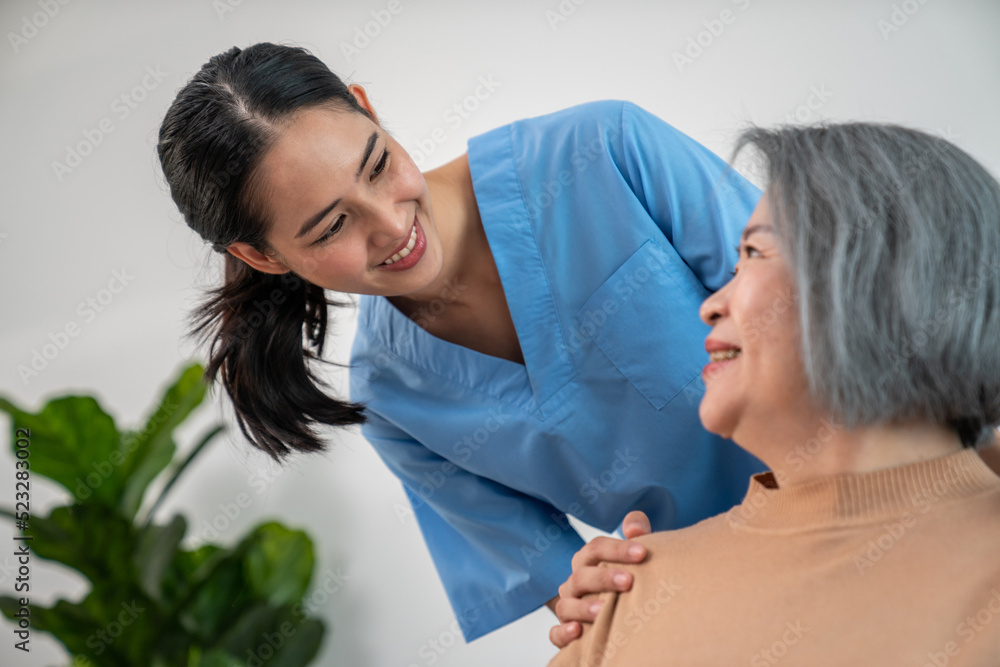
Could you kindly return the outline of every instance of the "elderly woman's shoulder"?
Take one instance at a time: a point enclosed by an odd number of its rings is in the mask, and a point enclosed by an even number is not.
[[[649,554],[691,553],[694,548],[700,550],[710,546],[718,541],[726,542],[732,539],[733,535],[732,523],[729,511],[708,518],[690,526],[679,529],[655,532],[633,539],[646,547]]]

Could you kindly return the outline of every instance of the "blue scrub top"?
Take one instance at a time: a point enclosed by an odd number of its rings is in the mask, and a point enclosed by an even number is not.
[[[403,484],[467,642],[511,622],[550,600],[571,572],[571,558],[584,542],[566,520],[566,513],[606,531],[616,530],[629,510],[646,511],[655,530],[683,527],[723,511],[742,500],[749,476],[764,469],[763,464],[731,442],[705,432],[698,419],[707,328],[697,316],[701,302],[730,278],[741,231],[762,194],[710,151],[633,103],[604,100],[513,123],[469,140],[468,157],[476,198],[525,361],[523,365],[477,352],[431,335],[381,297],[362,296],[351,365],[351,399],[366,403],[370,420],[361,430]],[[455,296],[445,292],[437,309]]]

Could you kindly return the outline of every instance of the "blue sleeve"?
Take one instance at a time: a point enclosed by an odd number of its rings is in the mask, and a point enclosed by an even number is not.
[[[729,280],[737,258],[736,247],[743,229],[761,195],[761,191],[709,150],[656,116],[629,102],[624,102],[622,110],[622,128],[620,144],[612,147],[613,157],[623,176],[676,251],[708,290],[716,291]]]
[[[546,503],[476,475],[433,452],[370,410],[368,422],[361,429],[393,473],[401,480],[452,607],[467,642],[503,626],[536,609],[558,593],[558,588],[571,574],[571,558],[585,544],[563,513]]]

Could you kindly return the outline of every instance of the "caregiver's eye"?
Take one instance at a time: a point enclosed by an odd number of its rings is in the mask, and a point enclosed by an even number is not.
[[[345,215],[341,215],[336,220],[329,230],[322,236],[315,241],[315,244],[322,244],[331,239],[339,232],[343,225]]]
[[[387,161],[390,155],[390,152],[387,148],[383,153],[379,160],[373,168],[371,178],[372,180],[380,174],[385,169]]]

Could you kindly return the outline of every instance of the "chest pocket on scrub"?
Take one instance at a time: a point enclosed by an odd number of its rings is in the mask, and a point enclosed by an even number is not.
[[[709,293],[671,246],[662,247],[653,240],[648,240],[593,293],[576,315],[581,331],[586,333],[615,366],[657,410],[662,408],[700,374],[707,361],[703,343],[710,329],[699,319],[699,306]]]

